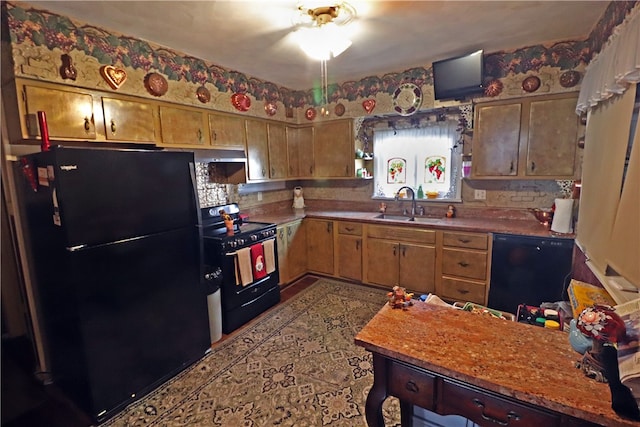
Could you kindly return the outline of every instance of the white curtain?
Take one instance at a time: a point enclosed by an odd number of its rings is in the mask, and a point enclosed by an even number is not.
[[[628,15],[623,22],[615,28],[613,33],[601,51],[587,66],[581,87],[576,109],[577,114],[583,113],[595,106],[600,102],[618,94],[623,94],[630,84],[640,82],[640,5],[637,5]]]

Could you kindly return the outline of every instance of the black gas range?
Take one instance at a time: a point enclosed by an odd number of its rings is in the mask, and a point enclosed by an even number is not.
[[[209,280],[215,280],[221,285],[222,331],[227,334],[238,328],[280,301],[280,294],[276,238],[276,224],[248,221],[244,220],[237,203],[201,209],[202,229],[205,271],[209,272],[205,277]]]

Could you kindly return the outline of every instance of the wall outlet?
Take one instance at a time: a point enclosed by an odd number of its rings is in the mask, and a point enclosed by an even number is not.
[[[476,189],[474,194],[474,198],[477,200],[485,200],[486,198],[486,190],[480,190]]]
[[[262,192],[258,192],[257,195],[257,199],[258,201],[262,201],[263,199],[263,194]]]

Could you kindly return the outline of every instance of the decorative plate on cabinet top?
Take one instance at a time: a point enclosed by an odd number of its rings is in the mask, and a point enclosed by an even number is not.
[[[277,110],[277,106],[276,104],[271,102],[267,102],[264,107],[265,111],[268,116],[272,116],[276,114]]]
[[[393,92],[393,102],[394,110],[401,115],[406,116],[414,114],[418,110],[422,103],[422,92],[420,88],[414,84],[410,83],[403,83]]]
[[[497,96],[502,92],[503,88],[503,84],[500,80],[496,79],[490,81],[487,85],[484,92],[485,96],[493,97]]]
[[[522,88],[527,92],[535,92],[540,86],[540,79],[536,76],[530,76],[526,78],[525,78],[522,83]]]
[[[308,108],[305,113],[305,117],[309,120],[314,120],[316,116],[317,113],[315,109],[313,108]]]
[[[334,112],[338,117],[342,116],[345,112],[345,107],[343,104],[339,103],[335,106]]]
[[[234,93],[231,97],[231,101],[233,106],[238,110],[243,112],[248,111],[251,105],[251,100],[246,94],[242,93]]]
[[[144,81],[145,87],[149,93],[155,96],[162,96],[167,92],[168,88],[168,83],[164,76],[157,73],[151,73],[146,75]]]
[[[208,103],[210,100],[211,96],[209,91],[206,87],[202,86],[196,90],[196,96],[199,101],[203,103]]]
[[[570,70],[563,73],[560,77],[560,85],[563,87],[567,88],[575,86],[579,81],[581,76],[579,72],[574,70]]]

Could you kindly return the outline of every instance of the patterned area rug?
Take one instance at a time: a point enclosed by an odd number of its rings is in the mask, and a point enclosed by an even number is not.
[[[366,397],[373,382],[372,354],[354,345],[354,337],[386,302],[385,291],[328,279],[321,279],[289,300],[271,310],[258,322],[217,346],[198,362],[100,426],[102,427],[141,426],[213,426],[236,427],[291,426],[338,426],[343,427],[366,426],[364,414]],[[387,426],[399,426],[399,406],[396,398],[388,398],[383,407]]]

